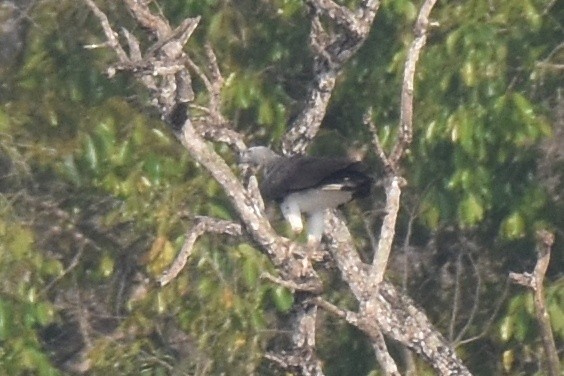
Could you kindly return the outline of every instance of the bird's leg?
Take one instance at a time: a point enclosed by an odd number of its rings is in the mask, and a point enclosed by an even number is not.
[[[308,248],[316,250],[319,246],[324,229],[325,215],[325,210],[324,209],[317,211],[310,214],[308,222],[308,236],[307,240]]]
[[[281,204],[281,210],[283,215],[285,219],[290,225],[293,232],[298,233],[302,232],[303,228],[303,224],[302,220],[301,213],[299,206],[295,201],[291,200],[284,200]]]

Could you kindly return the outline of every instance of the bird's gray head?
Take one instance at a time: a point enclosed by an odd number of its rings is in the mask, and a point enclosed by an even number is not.
[[[257,146],[255,147],[251,147],[241,153],[241,156],[239,162],[243,164],[248,164],[257,167],[264,167],[281,157],[273,151],[267,147],[263,146]]]

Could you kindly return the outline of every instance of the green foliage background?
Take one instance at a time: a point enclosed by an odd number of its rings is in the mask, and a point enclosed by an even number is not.
[[[258,279],[261,271],[273,269],[266,258],[244,240],[212,236],[201,239],[187,269],[169,286],[157,289],[151,282],[172,262],[187,230],[199,214],[237,220],[220,187],[195,165],[150,108],[145,92],[128,76],[105,77],[103,71],[114,59],[107,49],[84,49],[85,45],[102,43],[103,35],[97,22],[81,2],[41,0],[21,3],[22,46],[0,64],[0,371],[12,375],[60,375],[88,369],[91,375],[280,374],[262,356],[267,349],[276,349],[286,341],[284,323],[293,298],[286,290]],[[534,263],[534,232],[541,227],[554,230],[557,238],[546,283],[549,313],[560,354],[564,348],[564,283],[563,230],[564,105],[562,97],[564,52],[562,45],[564,10],[548,0],[439,2],[432,13],[433,27],[416,75],[414,143],[404,167],[409,182],[398,237],[411,233],[412,254],[396,253],[397,263],[409,256],[409,266],[391,268],[389,276],[425,308],[439,329],[458,344],[458,352],[475,374],[540,374],[541,349],[530,297],[522,288],[506,286],[507,272],[531,270]],[[208,40],[216,52],[226,81],[222,96],[225,115],[251,144],[278,144],[288,124],[302,106],[312,72],[308,43],[309,21],[307,7],[301,0],[185,1],[163,0],[157,6],[175,25],[185,17],[201,15],[203,19],[187,49],[196,61],[202,61],[203,45]],[[405,0],[383,0],[369,39],[341,75],[314,151],[343,153],[349,145],[370,145],[370,135],[362,124],[362,114],[372,105],[381,140],[389,146],[397,130],[400,86],[405,58],[419,4]],[[322,317],[319,345],[329,375],[379,374],[371,350],[362,335],[331,317]],[[370,211],[354,206],[346,211],[362,252],[369,248],[362,220]],[[118,1],[99,1],[114,23],[139,33]],[[326,274],[330,299],[345,306],[354,304],[333,275]],[[16,18],[5,0],[0,9],[1,22]],[[219,144],[216,149],[236,168],[235,155]],[[378,171],[377,157],[368,152],[367,161]],[[417,363],[420,374],[430,374],[427,366]],[[453,319],[453,301],[457,295],[459,309]],[[205,103],[205,93],[200,89],[196,100]],[[359,1],[342,1],[354,7]]]

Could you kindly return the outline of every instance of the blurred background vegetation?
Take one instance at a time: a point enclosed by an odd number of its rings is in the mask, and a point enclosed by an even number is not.
[[[237,220],[218,185],[195,165],[150,108],[145,92],[128,76],[105,77],[104,71],[114,58],[107,49],[84,49],[85,45],[103,43],[101,28],[82,2],[73,0],[1,0],[0,13],[0,373],[10,375],[120,374],[131,375],[281,374],[261,356],[286,342],[284,324],[293,299],[286,290],[259,279],[260,271],[273,269],[267,259],[243,239],[212,236],[202,238],[185,271],[166,288],[155,288],[153,281],[171,262],[198,214]],[[543,353],[533,313],[532,296],[521,287],[507,284],[508,271],[531,271],[535,263],[534,232],[541,227],[555,231],[556,239],[546,283],[548,308],[560,356],[564,350],[564,102],[564,8],[554,0],[439,1],[431,16],[439,24],[432,29],[416,75],[415,138],[403,172],[408,181],[389,278],[422,306],[475,375],[542,375]],[[302,104],[312,75],[308,38],[308,9],[302,0],[161,0],[153,5],[176,25],[186,16],[203,16],[187,50],[196,61],[202,58],[204,42],[211,42],[227,82],[222,94],[224,113],[251,144],[277,144]],[[365,148],[369,165],[379,169],[362,116],[371,105],[382,142],[388,145],[396,132],[403,65],[419,3],[406,0],[383,0],[368,40],[341,76],[312,153],[343,154],[350,147]],[[319,347],[327,375],[380,375],[371,350],[362,335],[331,316],[321,317]],[[380,194],[371,203],[346,209],[360,252],[370,254],[369,235],[378,233]],[[140,33],[119,1],[98,1],[114,23]],[[328,298],[346,307],[352,300],[332,270],[326,273]],[[216,148],[236,168],[235,157],[224,145]],[[418,375],[432,374],[428,367],[416,360]],[[347,0],[339,2],[354,7],[359,1]],[[401,360],[401,348],[392,349]]]

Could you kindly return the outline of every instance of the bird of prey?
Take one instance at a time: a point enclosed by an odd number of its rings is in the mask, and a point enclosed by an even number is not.
[[[345,157],[335,158],[304,156],[293,156],[289,157],[281,156],[265,146],[257,146],[248,149],[242,153],[240,162],[257,167],[262,173],[262,177],[259,187],[263,199],[278,202],[285,220],[289,223],[294,232],[299,233],[303,230],[302,213],[307,214],[309,218],[308,225],[308,244],[313,246],[319,244],[324,228],[325,213],[327,208],[336,208],[354,199],[369,195],[372,183],[372,179],[364,173],[364,167],[362,163]]]

